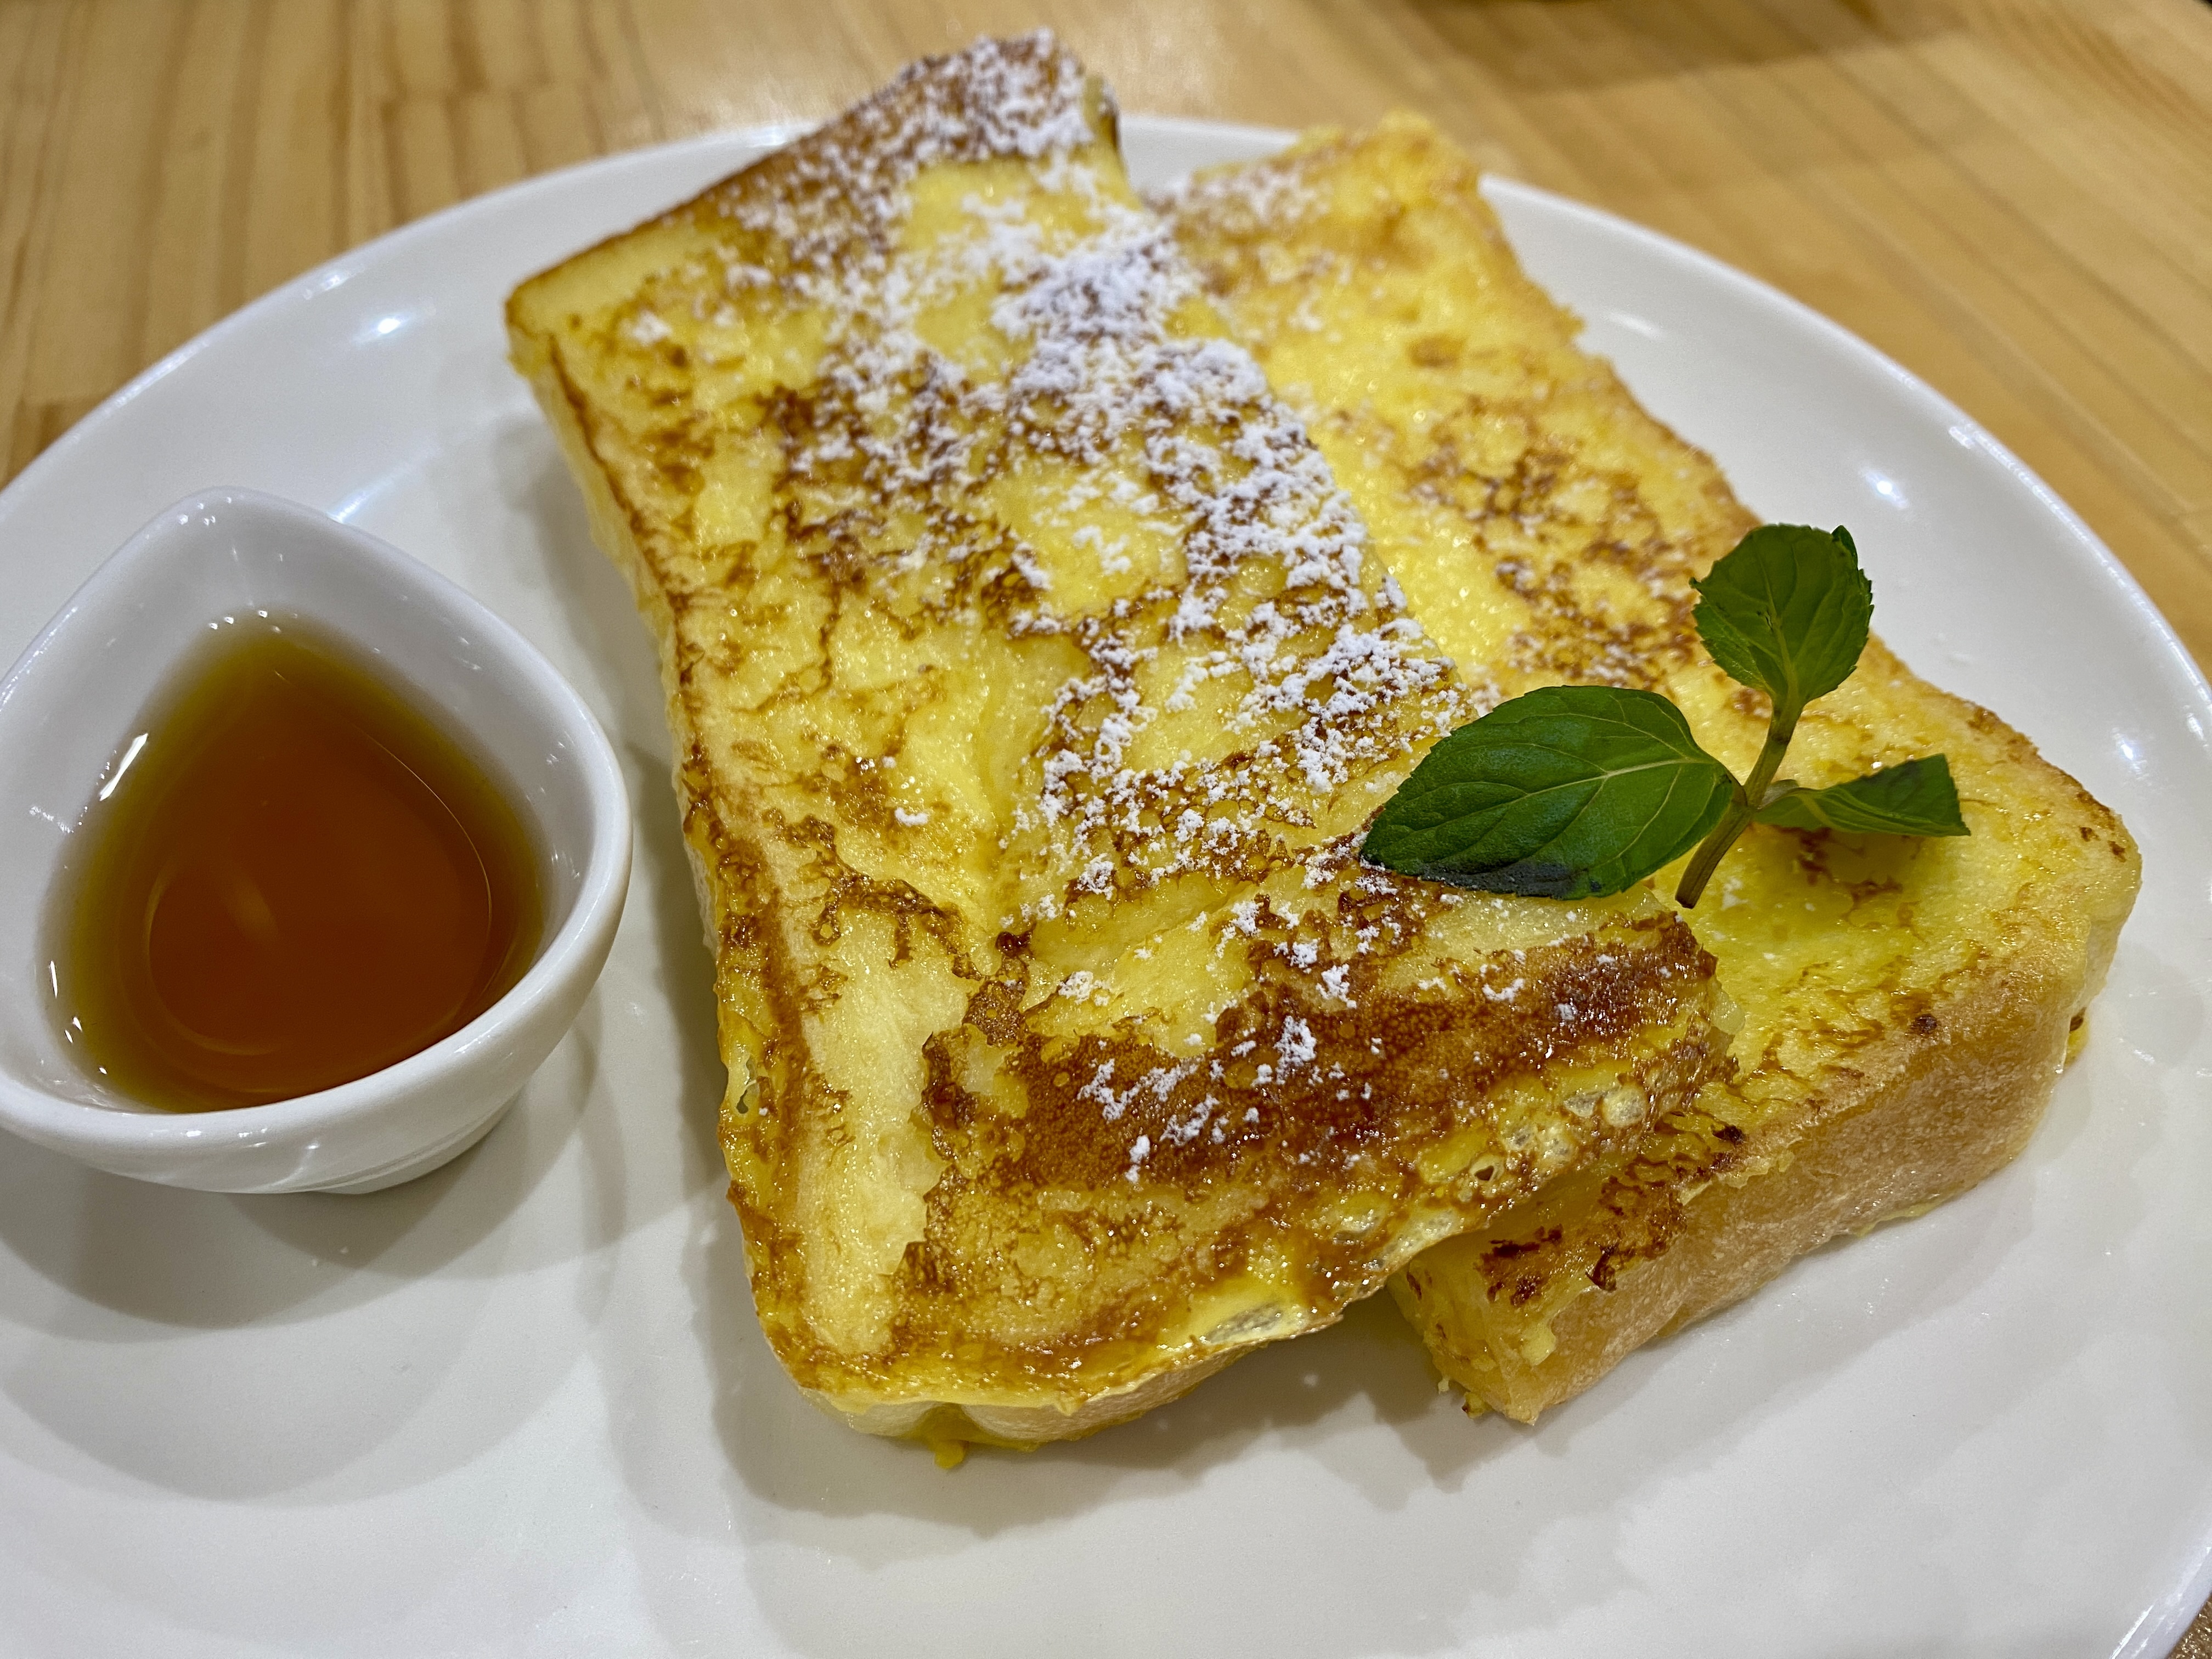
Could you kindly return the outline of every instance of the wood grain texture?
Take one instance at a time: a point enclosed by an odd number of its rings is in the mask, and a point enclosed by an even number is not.
[[[1893,355],[1983,420],[2083,514],[2149,590],[2202,660],[2212,660],[2212,9],[2193,0],[1206,0],[1141,6],[1085,0],[827,0],[799,8],[769,0],[0,0],[0,467],[11,475],[132,373],[263,290],[392,226],[511,180],[609,150],[732,124],[813,119],[868,88],[910,56],[1049,20],[1115,80],[1127,107],[1292,125],[1367,121],[1394,104],[1424,109],[1498,169],[1613,208],[1777,283]]]
[[[2197,0],[0,0],[0,477],[9,477],[130,375],[249,299],[329,256],[452,202],[592,155],[729,125],[819,118],[919,54],[1047,21],[1114,80],[1127,108],[1288,125],[1364,123],[1394,105],[1429,113],[1493,168],[1602,205],[1694,244],[1788,290],[1898,358],[1992,429],[2084,515],[2163,608],[2201,662],[2212,662],[2212,8]],[[2179,1654],[2212,1659],[2212,1620],[2201,1619]]]

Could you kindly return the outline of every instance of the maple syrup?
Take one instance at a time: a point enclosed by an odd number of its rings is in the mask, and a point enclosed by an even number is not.
[[[49,922],[51,981],[64,1033],[83,1063],[122,1092],[155,1107],[194,1111],[264,1103],[338,1085],[402,1060],[459,1030],[514,986],[536,951],[541,916],[534,848],[514,809],[453,740],[374,675],[293,620],[246,613],[216,624],[216,638],[156,696],[76,832],[86,848],[64,874]]]

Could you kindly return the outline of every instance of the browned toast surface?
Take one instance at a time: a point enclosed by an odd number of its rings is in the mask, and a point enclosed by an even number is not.
[[[1458,895],[1357,866],[1359,829],[1437,736],[1494,701],[1497,686],[1455,669],[1425,636],[1307,435],[1225,330],[1162,227],[1127,189],[1103,94],[1048,37],[921,64],[843,118],[667,214],[524,284],[508,307],[512,343],[659,643],[678,755],[677,788],[718,957],[726,1149],[763,1323],[780,1359],[814,1396],[874,1431],[1027,1442],[1083,1432],[1170,1396],[1247,1346],[1328,1322],[1429,1243],[1492,1219],[1559,1176],[1619,1155],[1721,1065],[1707,957],[1648,895],[1577,907]]]

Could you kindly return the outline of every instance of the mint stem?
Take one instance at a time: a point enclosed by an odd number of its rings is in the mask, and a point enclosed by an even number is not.
[[[1776,708],[1771,716],[1768,734],[1748,779],[1737,784],[1725,814],[1692,855],[1676,892],[1676,902],[1685,908],[1694,908],[1722,859],[1749,823],[1774,780],[1802,708]]]

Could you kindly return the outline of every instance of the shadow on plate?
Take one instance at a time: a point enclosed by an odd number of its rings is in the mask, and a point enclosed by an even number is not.
[[[830,1656],[885,1627],[905,1631],[915,1651],[1023,1652],[1068,1632],[1019,1592],[1024,1582],[1070,1583],[1068,1559],[1144,1562],[1147,1612],[1103,1613],[1095,1642],[1060,1650],[1113,1651],[1144,1620],[1144,1651],[1204,1653],[1223,1583],[1273,1585],[1266,1602],[1239,1613],[1243,1650],[1339,1655],[1457,1650],[1470,1607],[1510,1598],[1575,1562],[1578,1600],[1635,1591],[1632,1558],[1650,1546],[1637,1519],[1655,1501],[1704,1480],[1778,1418],[1797,1416],[1863,1352],[1926,1321],[1954,1316],[2027,1231],[2035,1207],[2033,1180],[2021,1177],[1966,1200],[1946,1251],[1917,1248],[1903,1228],[1853,1248],[1884,1258],[1838,1296],[1831,1263],[1805,1263],[1747,1304],[1632,1356],[1595,1389],[1527,1429],[1491,1416],[1469,1420],[1439,1394],[1416,1340],[1381,1297],[1362,1304],[1329,1332],[1258,1352],[1167,1407],[1091,1438],[1024,1455],[982,1450],[948,1474],[918,1447],[858,1436],[807,1406],[776,1366],[750,1314],[732,1221],[695,1242],[686,1264],[717,1388],[714,1423],[730,1466],[726,1499],[754,1598],[794,1651]],[[2035,1386],[2031,1367],[2012,1389],[1965,1401],[1939,1392],[1901,1417],[1899,1455],[1938,1462]],[[1389,1583],[1364,1582],[1355,1597],[1328,1569],[1334,1540],[1357,1536],[1356,1559],[1389,1561]],[[1815,1535],[1825,1523],[1815,1511],[1786,1522]]]
[[[167,1188],[100,1172],[37,1148],[10,1143],[0,1175],[0,1243],[65,1295],[163,1328],[217,1329],[271,1322],[311,1303],[315,1318],[371,1299],[449,1266],[477,1247],[523,1204],[577,1127],[593,1066],[588,1034],[576,1042],[580,1087],[529,1086],[486,1139],[439,1169],[410,1183],[374,1194],[222,1194]],[[4,1289],[13,1276],[0,1276],[0,1313],[33,1324],[37,1315]]]

